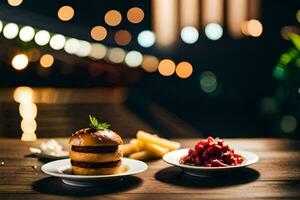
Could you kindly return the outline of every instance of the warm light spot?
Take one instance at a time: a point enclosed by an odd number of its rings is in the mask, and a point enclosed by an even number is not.
[[[137,51],[132,51],[128,52],[125,58],[125,63],[130,67],[135,67],[139,66],[142,62],[143,61],[143,57],[141,53]]]
[[[17,87],[14,91],[13,95],[14,101],[18,102],[19,103],[31,103],[33,100],[33,92],[32,88],[25,86],[19,86],[21,87]]]
[[[102,26],[96,26],[92,28],[90,34],[93,39],[97,41],[100,41],[105,39],[107,35],[107,31],[106,28],[105,28]]]
[[[19,29],[17,24],[13,23],[9,23],[5,25],[3,30],[3,34],[5,38],[10,39],[11,39],[15,38],[18,34]]]
[[[57,15],[58,13],[58,18],[63,21],[68,21],[72,19],[74,15],[74,9],[70,6],[64,6],[59,9]]]
[[[153,46],[155,42],[156,38],[154,33],[153,32],[148,30],[143,30],[145,31],[140,32],[137,39],[140,46],[147,48]]]
[[[112,10],[108,11],[105,15],[104,19],[107,24],[111,26],[117,26],[119,23],[120,25],[120,23],[122,19],[122,17],[119,11],[115,10]]]
[[[35,133],[24,133],[24,131],[21,137],[21,141],[36,141],[37,139],[37,137]]]
[[[24,0],[7,0],[7,1],[10,6],[14,6],[15,7],[20,5],[23,1]]]
[[[174,62],[172,60],[168,59],[164,59],[162,60],[161,60],[158,67],[159,73],[163,75],[164,76],[171,76],[175,71],[175,67],[176,67]]]
[[[144,18],[144,11],[140,8],[136,7],[132,7],[134,8],[129,9],[127,13],[127,19],[132,23],[136,24],[141,22]]]
[[[110,50],[109,48],[108,54],[108,56],[107,54],[109,60],[114,63],[122,63],[124,61],[125,57],[125,51],[123,49],[119,48],[111,48]]]
[[[78,50],[80,48],[80,44],[79,40],[74,38],[71,38],[67,40],[65,44],[64,50],[68,53],[71,54],[75,54]]]
[[[21,103],[19,106],[19,112],[22,118],[25,119],[35,119],[37,115],[37,108],[36,104],[35,104],[31,102],[26,102],[28,103]]]
[[[86,57],[90,54],[91,50],[91,48],[92,48],[90,43],[86,41],[82,40],[80,41],[79,42],[79,47],[76,53],[75,54],[80,57]]]
[[[40,59],[40,65],[45,68],[48,68],[52,66],[54,62],[54,60],[53,56],[49,54],[47,54],[43,55]]]
[[[243,34],[243,35],[248,36],[249,36],[248,27],[248,21],[243,21],[245,22],[242,22],[241,26],[241,30]]]
[[[115,41],[118,45],[124,46],[129,44],[131,40],[131,35],[128,31],[124,30],[120,30],[118,31],[117,31],[114,37]]]
[[[24,133],[34,133],[37,127],[37,124],[35,120],[33,119],[23,119],[21,122],[21,128]]]
[[[205,30],[205,35],[206,35],[208,39],[213,40],[217,40],[221,38],[223,34],[223,30],[222,26],[216,23],[210,23],[206,25]]]
[[[104,45],[95,43],[93,45],[92,43],[91,50],[89,56],[92,58],[97,59],[101,59],[105,57],[107,50],[107,49]]]
[[[145,55],[141,66],[142,66],[143,69],[147,72],[154,72],[156,71],[158,67],[159,61],[155,56],[147,55]]]
[[[184,79],[185,78],[189,78],[187,77],[191,76],[192,72],[193,72],[193,68],[191,64],[188,62],[181,62],[177,65],[176,69],[176,73],[179,77]]]
[[[262,34],[263,30],[263,26],[262,25],[258,20],[252,19],[253,20],[249,20],[248,23],[247,30],[248,28],[249,35],[253,36],[254,37],[258,37]]]
[[[21,70],[27,67],[29,60],[28,62],[28,57],[24,54],[19,54],[17,55],[13,58],[11,63],[13,67],[17,70]]]
[[[33,28],[29,26],[25,26],[22,28],[21,29],[19,33],[19,36],[22,41],[27,42],[31,41],[34,37],[35,32]]]
[[[43,46],[47,44],[49,42],[50,38],[50,33],[48,31],[44,30],[41,30],[37,32],[34,39],[37,44],[41,46]]]
[[[66,40],[65,36],[64,36],[60,34],[56,34],[52,36],[50,40],[50,47],[54,49],[55,50],[59,50],[63,49],[65,44]]]
[[[181,31],[181,38],[184,42],[188,44],[192,44],[196,42],[198,40],[199,34],[196,28],[191,26],[188,26],[184,27]]]

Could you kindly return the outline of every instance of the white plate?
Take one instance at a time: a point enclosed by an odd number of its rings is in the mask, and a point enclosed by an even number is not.
[[[180,168],[186,173],[193,176],[209,176],[231,170],[231,171],[245,167],[255,163],[259,160],[259,157],[255,154],[250,152],[239,150],[235,150],[235,154],[236,153],[240,154],[243,157],[245,161],[240,165],[233,166],[219,167],[211,167],[197,166],[193,166],[182,164],[179,163],[180,158],[183,156],[187,155],[188,153],[189,148],[185,148],[187,149],[181,149],[173,151],[168,153],[163,156],[163,160],[167,163]]]
[[[141,161],[136,160],[127,158],[122,158],[122,164],[125,168],[124,172],[116,174],[108,175],[75,175],[71,173],[71,166],[70,159],[65,159],[53,161],[43,165],[41,169],[43,172],[51,176],[58,177],[62,178],[62,181],[67,184],[75,186],[79,186],[86,187],[104,184],[106,184],[112,181],[114,181],[126,176],[132,175],[143,172],[144,171],[148,168],[147,164]]]

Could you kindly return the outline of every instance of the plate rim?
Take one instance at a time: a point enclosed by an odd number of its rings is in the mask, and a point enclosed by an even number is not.
[[[70,161],[70,158],[66,158],[68,159],[62,159],[49,162],[43,165],[42,166],[41,168],[42,172],[50,176],[63,178],[68,179],[82,179],[80,180],[87,179],[99,179],[110,178],[127,176],[137,174],[146,171],[148,168],[148,164],[142,161],[129,158],[122,158],[122,162],[127,162],[127,161],[139,163],[141,165],[143,165],[142,169],[138,170],[128,173],[128,171],[116,174],[106,175],[77,175],[60,173],[60,171],[63,167],[67,167],[65,166],[61,166],[57,167],[57,173],[49,172],[49,171],[44,168],[46,168],[50,165],[53,165],[54,162],[57,162]]]
[[[175,150],[168,153],[164,155],[162,159],[167,163],[174,166],[181,168],[195,170],[226,170],[230,169],[239,168],[245,167],[253,164],[259,161],[259,156],[256,154],[248,151],[236,149],[233,151],[243,154],[249,154],[253,156],[254,158],[254,160],[253,161],[245,162],[244,164],[232,166],[218,167],[213,167],[195,166],[191,166],[172,162],[166,158],[169,156],[177,152],[183,151],[187,151],[191,148],[183,148],[181,149]]]

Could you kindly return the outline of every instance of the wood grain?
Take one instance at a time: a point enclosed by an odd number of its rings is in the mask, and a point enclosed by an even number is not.
[[[25,156],[29,154],[28,147],[37,146],[46,139],[41,139],[35,142],[22,142],[17,139],[0,139],[0,161],[6,164],[0,167],[0,199],[70,199],[87,197],[91,199],[193,199],[238,199],[242,198],[251,199],[300,199],[300,141],[296,141],[284,139],[226,139],[227,143],[235,148],[248,150],[257,153],[260,157],[260,161],[252,166],[237,173],[228,174],[218,178],[208,178],[196,179],[183,174],[179,169],[170,166],[159,160],[148,162],[149,168],[146,172],[125,178],[122,182],[99,188],[75,188],[63,184],[60,179],[49,177],[42,173],[40,168],[44,163],[35,158]],[[184,147],[191,146],[196,139],[182,139],[177,141],[181,142]],[[67,138],[58,138],[57,140],[67,148]],[[37,166],[36,170],[33,166]]]

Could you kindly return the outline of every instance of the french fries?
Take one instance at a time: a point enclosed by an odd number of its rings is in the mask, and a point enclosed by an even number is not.
[[[138,131],[137,134],[137,139],[132,139],[128,144],[124,144],[123,147],[123,155],[128,157],[131,158],[141,160],[149,160],[157,158],[161,158],[164,155],[170,151],[180,148],[180,143],[174,142],[149,133],[142,131]]]
[[[180,148],[180,143],[179,143],[162,138],[152,135],[146,132],[140,130],[139,132],[138,130],[137,136],[138,140],[149,143],[153,143],[166,148],[170,150],[174,150]]]

